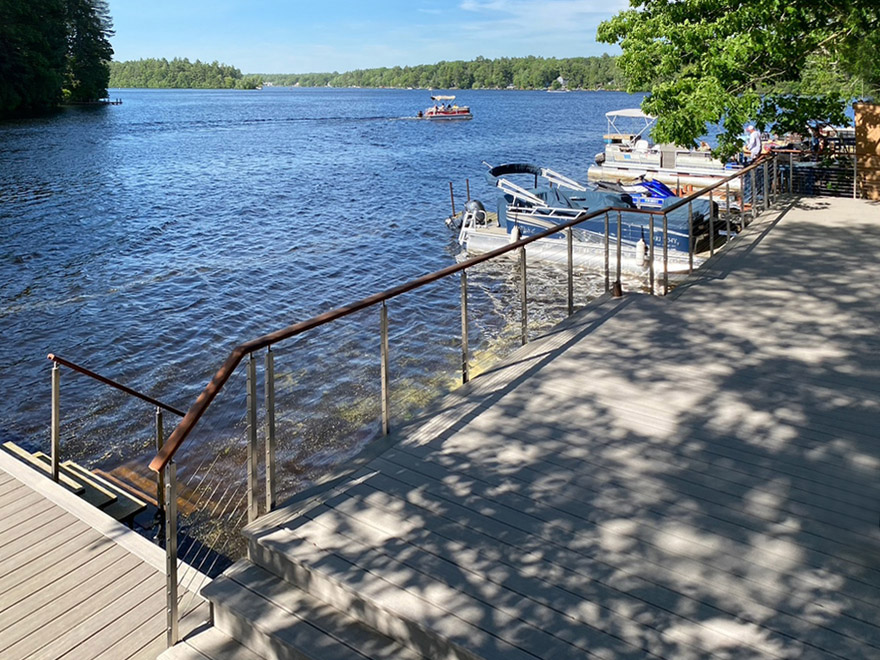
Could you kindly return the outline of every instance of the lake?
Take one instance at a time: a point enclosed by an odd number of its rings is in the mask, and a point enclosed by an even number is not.
[[[472,196],[495,208],[495,194],[484,178],[486,163],[535,162],[581,180],[602,145],[606,111],[638,105],[642,97],[610,92],[457,91],[475,113],[472,122],[437,123],[407,119],[431,103],[424,90],[270,89],[259,91],[110,90],[123,106],[67,109],[50,118],[0,123],[0,394],[4,401],[0,438],[49,451],[51,351],[186,411],[234,345],[454,263],[459,248],[443,220],[450,212],[448,182],[453,181],[460,209],[468,178]],[[276,348],[281,456],[288,492],[305,486],[357,452],[376,433],[378,404],[378,313],[371,310]],[[453,385],[457,376],[460,326],[457,277],[390,304],[395,418],[401,420]],[[127,462],[143,466],[152,454],[152,409],[64,369],[61,377],[62,456],[107,469]],[[516,342],[519,306],[513,266],[503,264],[482,268],[473,278],[472,343],[477,359],[489,358]],[[237,462],[244,439],[244,370],[240,368],[187,444],[183,464],[229,451]],[[536,330],[559,320],[564,301],[564,273],[536,268],[531,282]],[[582,275],[577,286],[580,304],[599,291],[595,275]]]

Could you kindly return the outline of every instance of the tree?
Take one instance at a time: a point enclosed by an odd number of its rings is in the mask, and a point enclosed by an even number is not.
[[[114,54],[108,39],[113,33],[111,20],[106,0],[67,0],[67,62],[66,81],[64,93],[66,101],[85,102],[93,101],[106,97],[110,74],[108,65]]]
[[[65,41],[65,11],[64,0],[42,0],[38,4],[24,0],[0,0],[0,117],[35,114],[55,106],[60,100],[66,48]]]
[[[599,41],[620,44],[623,53],[618,60],[631,90],[650,89],[641,108],[658,118],[653,134],[656,140],[692,146],[711,124],[722,124],[716,152],[725,157],[739,151],[744,124],[753,122],[761,129],[782,132],[804,129],[809,120],[821,123],[846,123],[845,103],[853,97],[853,85],[839,84],[810,96],[811,81],[805,76],[816,71],[840,71],[848,83],[856,81],[864,88],[877,89],[880,73],[875,52],[880,42],[880,17],[877,0],[630,0],[631,7],[598,26]]]

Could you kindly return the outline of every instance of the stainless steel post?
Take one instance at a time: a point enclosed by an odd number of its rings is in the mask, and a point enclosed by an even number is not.
[[[693,214],[692,201],[688,201],[688,263],[689,273],[693,273],[693,268],[695,245],[696,242],[694,237],[693,226]],[[664,225],[666,222],[666,216],[664,213]]]
[[[622,266],[622,212],[618,209],[617,216],[617,227],[616,250],[616,284],[618,288],[622,288],[621,282]]]
[[[726,211],[725,215],[726,227],[726,231],[725,246],[730,241],[731,233],[731,216],[730,193],[730,186],[729,181],[725,184],[725,201]]]
[[[469,382],[469,358],[468,323],[468,311],[467,274],[466,270],[461,270],[461,325],[462,331],[461,354],[462,376],[462,384]]]
[[[275,507],[277,501],[276,494],[277,487],[276,480],[276,430],[275,415],[274,354],[270,345],[267,349],[265,360],[265,373],[264,394],[266,410],[265,455],[266,472],[265,476],[266,494],[266,512],[272,511]]]
[[[714,190],[709,191],[709,234],[710,256],[714,256],[714,244],[715,240],[714,223],[715,216],[714,205]]]
[[[519,248],[520,256],[520,264],[521,278],[520,287],[521,299],[522,335],[521,340],[523,345],[528,344],[528,319],[527,296],[527,264],[525,247]]]
[[[253,522],[259,516],[257,491],[258,485],[257,436],[257,390],[256,363],[254,355],[250,352],[246,369],[247,379],[247,435],[248,439],[247,458],[247,482],[248,490],[247,494],[248,516],[248,522]]]
[[[789,182],[788,191],[790,194],[793,193],[794,165],[794,157],[793,152],[789,152]]]
[[[757,197],[756,186],[756,177],[755,173],[756,169],[754,168],[750,171],[751,189],[751,203],[750,220],[754,220],[756,217],[756,201]]]
[[[605,281],[605,290],[606,292],[610,291],[610,281],[609,246],[609,214],[606,210],[604,221],[604,259]]]
[[[380,310],[380,340],[381,378],[382,420],[382,427],[383,435],[388,435],[390,432],[390,400],[389,377],[389,346],[387,306],[383,300]]]
[[[573,229],[569,227],[565,230],[567,242],[567,262],[568,304],[567,306],[568,316],[572,316],[574,309],[574,291],[573,268]]]
[[[156,449],[160,451],[164,443],[164,433],[163,410],[157,406],[155,412],[156,438]],[[164,474],[162,470],[157,473],[157,503],[159,512],[164,514],[165,494]]]
[[[762,168],[763,174],[763,209],[765,210],[769,209],[770,204],[769,195],[769,173],[768,162],[765,158]]]
[[[178,590],[177,503],[176,470],[176,464],[173,460],[168,462],[165,468],[165,496],[166,580],[166,624],[167,646],[172,647],[179,641]]]
[[[654,253],[654,214],[652,213],[649,217],[649,249],[648,255],[649,261],[649,271],[650,291],[652,296],[655,295],[655,276]]]
[[[60,368],[57,363],[53,363],[51,379],[51,474],[53,481],[59,481],[60,443]]]
[[[858,198],[858,167],[857,156],[854,152],[853,157],[853,198],[856,199]]]
[[[664,296],[668,294],[668,219],[666,214],[663,214],[663,277],[664,285],[663,283]]]

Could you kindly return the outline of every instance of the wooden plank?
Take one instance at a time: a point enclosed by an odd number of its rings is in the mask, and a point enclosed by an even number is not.
[[[105,568],[87,580],[74,592],[54,601],[51,608],[44,608],[31,616],[11,635],[5,631],[0,634],[0,651],[7,653],[12,657],[30,657],[44,646],[67,631],[74,629],[98,610],[109,604],[136,596],[143,583],[155,575],[155,571],[144,566],[128,555],[124,558]]]
[[[89,539],[85,536],[88,532],[84,530],[72,530],[67,525],[55,533],[40,540],[38,553],[22,552],[3,562],[0,566],[3,582],[2,593],[5,598],[13,587],[23,582],[31,580],[40,574],[44,574],[53,569],[66,566],[72,561],[80,561],[84,553],[83,548],[89,549]],[[29,585],[35,585],[29,581]]]
[[[9,544],[12,543],[34,531],[38,531],[44,525],[64,515],[64,511],[52,506],[43,506],[42,503],[31,508],[29,517],[26,515],[19,516],[15,522],[19,524],[13,524],[6,529],[0,529],[0,550]]]
[[[65,516],[61,515],[57,518],[34,530],[0,547],[0,579],[34,560],[28,550],[33,546],[39,544],[42,552],[47,555],[58,547],[80,535],[87,533],[87,528],[83,525],[70,522]]]
[[[13,507],[8,511],[7,515],[0,519],[0,537],[5,536],[10,530],[25,529],[29,527],[39,514],[43,513],[51,509],[52,505],[43,499],[38,497],[32,501],[30,494],[26,495],[28,505],[26,509],[19,507]]]

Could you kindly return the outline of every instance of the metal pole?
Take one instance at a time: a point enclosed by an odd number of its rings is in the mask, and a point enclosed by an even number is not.
[[[60,369],[58,364],[54,362],[51,377],[51,469],[53,481],[57,482],[59,478],[60,444]]]
[[[527,264],[525,247],[520,247],[520,264],[521,278],[520,287],[521,297],[522,333],[522,345],[528,344],[528,320],[527,297]]]
[[[166,575],[166,624],[167,644],[169,648],[175,645],[179,640],[178,619],[178,582],[177,567],[178,563],[177,532],[177,499],[176,476],[176,464],[173,460],[168,462],[165,469],[165,499]]]
[[[794,157],[793,152],[789,152],[789,191],[788,189],[789,194],[793,194],[794,163]]]
[[[604,221],[604,259],[605,281],[605,290],[607,293],[610,289],[609,243],[609,214],[606,210]]]
[[[725,201],[726,211],[725,215],[726,227],[726,234],[725,245],[730,241],[731,233],[731,218],[730,195],[730,186],[729,181],[725,184]]]
[[[695,244],[693,228],[693,214],[692,201],[688,201],[688,263],[689,273],[693,273],[693,268]],[[664,213],[664,223],[666,223],[666,217]]]
[[[853,153],[853,199],[858,199],[858,170],[857,155]]]
[[[274,368],[274,354],[270,345],[267,349],[265,360],[265,373],[264,394],[266,410],[265,460],[266,464],[266,473],[265,477],[266,487],[266,512],[272,511],[276,505],[276,438]]]
[[[615,286],[619,289],[623,289],[620,281],[622,253],[623,247],[623,215],[619,210],[617,213],[617,278]]]
[[[655,295],[655,277],[654,254],[654,214],[652,213],[649,217],[649,269],[650,291],[652,296]]]
[[[567,242],[567,259],[568,293],[568,307],[567,305],[568,316],[572,316],[574,309],[574,292],[573,269],[573,231],[570,227],[565,230]]]
[[[247,461],[247,478],[248,492],[247,496],[248,512],[248,523],[253,522],[259,516],[257,490],[258,486],[257,437],[257,390],[256,363],[253,353],[249,353],[246,372],[247,376],[247,434],[248,438]]]
[[[449,182],[450,200],[451,198],[452,216],[455,216],[455,209],[454,200],[453,185],[451,181]]]
[[[668,294],[668,219],[666,214],[664,212],[663,217],[663,278],[664,282],[663,285],[664,296]]]
[[[714,256],[714,241],[715,243],[714,226],[715,213],[714,204],[714,190],[709,192],[709,200],[710,204],[709,209],[709,232],[710,252],[710,256]]]
[[[383,300],[380,310],[380,343],[381,377],[382,419],[382,430],[384,436],[390,434],[390,402],[389,379],[389,347],[387,305]]]
[[[159,527],[158,531],[159,543],[164,542],[161,538],[163,532],[164,522],[161,517],[165,515],[165,485],[164,472],[160,470],[157,474],[157,502],[159,518]],[[155,413],[156,437],[156,444],[157,450],[161,450],[164,443],[164,433],[163,412],[161,408],[157,406]]]
[[[462,334],[461,353],[462,375],[462,384],[469,382],[469,349],[468,326],[468,313],[467,274],[466,270],[461,270],[461,318]]]
[[[469,179],[466,179],[466,197],[467,201],[470,201],[470,196]]]
[[[763,174],[763,209],[765,210],[769,209],[770,204],[769,195],[769,184],[768,175],[769,177],[768,161],[764,160],[762,168]]]
[[[750,220],[754,220],[756,217],[756,176],[755,174],[756,168],[754,168],[750,171],[751,187],[751,205]]]

